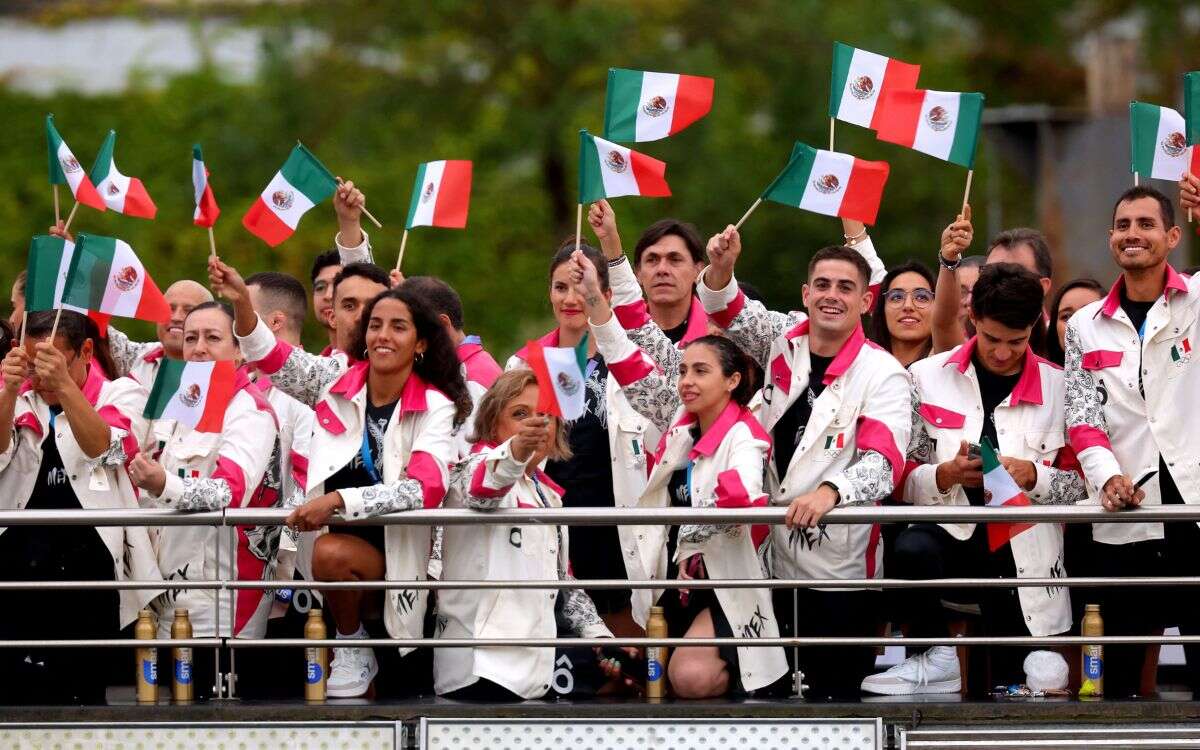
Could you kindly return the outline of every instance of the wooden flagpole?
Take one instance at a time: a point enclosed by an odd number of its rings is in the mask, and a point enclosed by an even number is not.
[[[401,269],[401,264],[404,256],[409,230],[405,229],[402,235],[402,239],[397,259],[395,266],[395,270],[398,271]]]
[[[53,191],[53,198],[55,221],[56,226],[61,221],[60,206],[58,184],[52,185]]]
[[[735,225],[735,229],[740,230],[740,228],[743,224],[762,202],[762,197],[759,197],[744,214]]]
[[[830,119],[830,126],[829,149],[831,151],[833,151],[835,147],[835,126],[836,118],[832,117]]]
[[[48,340],[52,343],[54,341],[61,316],[62,309],[61,304],[56,311],[56,315],[53,323],[51,332]]]
[[[65,235],[69,229],[69,227],[73,220],[76,214],[79,205],[78,201],[76,201],[66,220],[65,224],[63,226],[63,234]]]
[[[216,252],[214,232],[213,228],[211,226],[207,228],[210,245],[210,260],[218,257]]]
[[[583,203],[578,203],[577,208],[576,235],[575,242],[575,250],[579,252],[581,245],[581,233],[582,219]]]
[[[1134,181],[1134,185],[1135,187],[1139,185],[1139,174],[1135,171],[1133,174]]]
[[[962,209],[962,213],[965,214],[966,208],[969,201],[969,197],[973,176],[973,169],[968,169],[966,184],[964,192]]]
[[[23,312],[21,334],[20,337],[20,342],[19,346],[24,349],[25,337],[25,333],[27,328],[28,316],[28,311],[24,310]]]
[[[382,224],[364,207],[361,208],[362,214],[368,218],[377,228],[382,228]],[[343,184],[344,180],[338,176],[336,179],[338,185]]]

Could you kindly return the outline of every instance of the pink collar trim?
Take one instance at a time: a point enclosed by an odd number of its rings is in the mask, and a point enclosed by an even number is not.
[[[690,306],[687,320],[687,324],[684,335],[679,344],[683,345],[708,334],[708,316],[698,298],[693,295]]]
[[[857,357],[867,340],[860,322],[835,356],[826,371],[822,381],[824,385],[828,385],[846,372]],[[810,321],[806,319],[784,334],[785,338],[790,341],[801,336],[808,335],[810,331]]]
[[[163,359],[165,355],[165,351],[162,346],[158,346],[145,354],[143,357],[143,361],[150,363]]]
[[[88,372],[84,383],[81,390],[90,405],[95,406],[99,397],[102,386],[109,381],[103,372],[103,368],[93,361],[88,367]]]
[[[1124,274],[1120,274],[1105,299],[1102,306],[1097,315],[1102,314],[1106,317],[1112,317],[1120,306],[1120,296],[1125,284]],[[1186,294],[1188,290],[1187,284],[1183,277],[1168,263],[1165,267],[1165,278],[1164,295],[1168,295],[1172,291]]]
[[[1043,399],[1040,369],[1041,363],[1050,363],[1040,357],[1027,346],[1020,376],[1012,391],[1009,405],[1014,406],[1024,403],[1035,405],[1043,405]],[[977,336],[974,336],[958,348],[947,360],[943,366],[954,365],[960,374],[964,374],[972,362],[973,355],[977,345]]]
[[[334,384],[329,392],[349,399],[365,389],[369,363],[362,361],[353,363]],[[414,370],[409,376],[401,392],[400,405],[403,412],[427,411],[427,392],[432,389]]]
[[[746,408],[731,400],[709,429],[694,445],[689,454],[689,458],[693,459],[699,456],[711,457],[719,447],[731,429],[738,423],[745,423],[757,439],[770,443],[771,439],[751,412]],[[690,413],[686,413],[672,426],[672,430],[681,427],[689,427],[697,422],[697,415]]]
[[[559,329],[556,328],[541,337],[536,341],[544,347],[559,347]],[[528,344],[517,350],[516,356],[523,360],[527,360],[528,350]]]

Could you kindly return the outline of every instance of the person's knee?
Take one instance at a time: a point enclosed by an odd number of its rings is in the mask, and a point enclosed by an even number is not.
[[[897,538],[894,551],[895,572],[898,577],[907,578],[923,578],[936,577],[936,570],[940,565],[940,551],[927,532],[918,528],[910,528],[902,532]]]
[[[671,659],[668,669],[668,677],[673,691],[676,697],[688,699],[697,699],[717,697],[724,694],[728,687],[729,676],[723,660],[703,657],[680,650]]]
[[[347,545],[343,544],[337,535],[326,534],[319,537],[314,544],[312,560],[312,571],[315,578],[322,581],[333,581],[348,580],[352,578],[353,558]]]

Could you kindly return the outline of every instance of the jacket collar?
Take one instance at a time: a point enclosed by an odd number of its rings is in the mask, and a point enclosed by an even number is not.
[[[464,338],[462,342],[457,345],[456,352],[460,363],[465,363],[473,356],[483,350],[481,337],[474,335],[469,335]]]
[[[687,324],[684,335],[680,342],[681,346],[708,334],[708,316],[698,298],[693,295],[687,319]]]
[[[164,358],[165,354],[164,348],[160,345],[152,349],[143,356],[143,361],[150,363],[155,362]]]
[[[693,446],[689,454],[690,460],[700,456],[711,457],[719,447],[732,427],[740,422],[747,424],[756,438],[770,443],[771,439],[751,412],[745,407],[731,400],[707,431]],[[697,416],[692,413],[686,413],[671,428],[672,432],[679,428],[690,427],[697,422]]]
[[[865,334],[860,322],[838,352],[826,370],[822,381],[824,385],[829,385],[838,377],[844,375],[856,358],[866,342]],[[809,335],[810,327],[809,320],[805,319],[785,334],[785,338],[790,341],[801,336]]]
[[[538,343],[545,347],[559,347],[559,328],[554,329],[538,339]],[[527,360],[528,356],[528,345],[521,347],[515,355],[522,360]]]
[[[1111,318],[1120,307],[1121,293],[1124,288],[1125,282],[1125,274],[1121,273],[1105,298],[1099,311],[1093,317],[1100,315]],[[1171,291],[1187,294],[1188,289],[1187,284],[1183,277],[1168,263],[1165,267],[1165,280],[1164,295],[1168,296]]]
[[[1043,363],[1050,364],[1048,360],[1041,358],[1027,345],[1020,376],[1011,393],[1009,402],[1011,406],[1027,403],[1033,405],[1040,405],[1044,404],[1040,368]],[[973,355],[977,345],[977,336],[974,336],[955,350],[943,365],[943,367],[954,365],[961,375],[972,365]]]
[[[363,361],[352,364],[339,378],[330,389],[330,393],[339,395],[347,399],[351,399],[365,389],[369,366],[368,362]],[[401,392],[400,405],[402,412],[415,412],[427,410],[427,391],[432,388],[413,370],[409,376]]]

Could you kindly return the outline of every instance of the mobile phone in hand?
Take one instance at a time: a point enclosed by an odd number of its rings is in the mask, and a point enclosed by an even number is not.
[[[968,451],[967,455],[969,459],[981,459],[981,448],[980,444],[971,442],[972,443],[968,443]]]
[[[601,646],[601,652],[602,658],[616,661],[622,674],[632,680],[637,684],[644,682],[647,674],[647,662],[645,658],[632,656],[621,648],[614,646]]]

